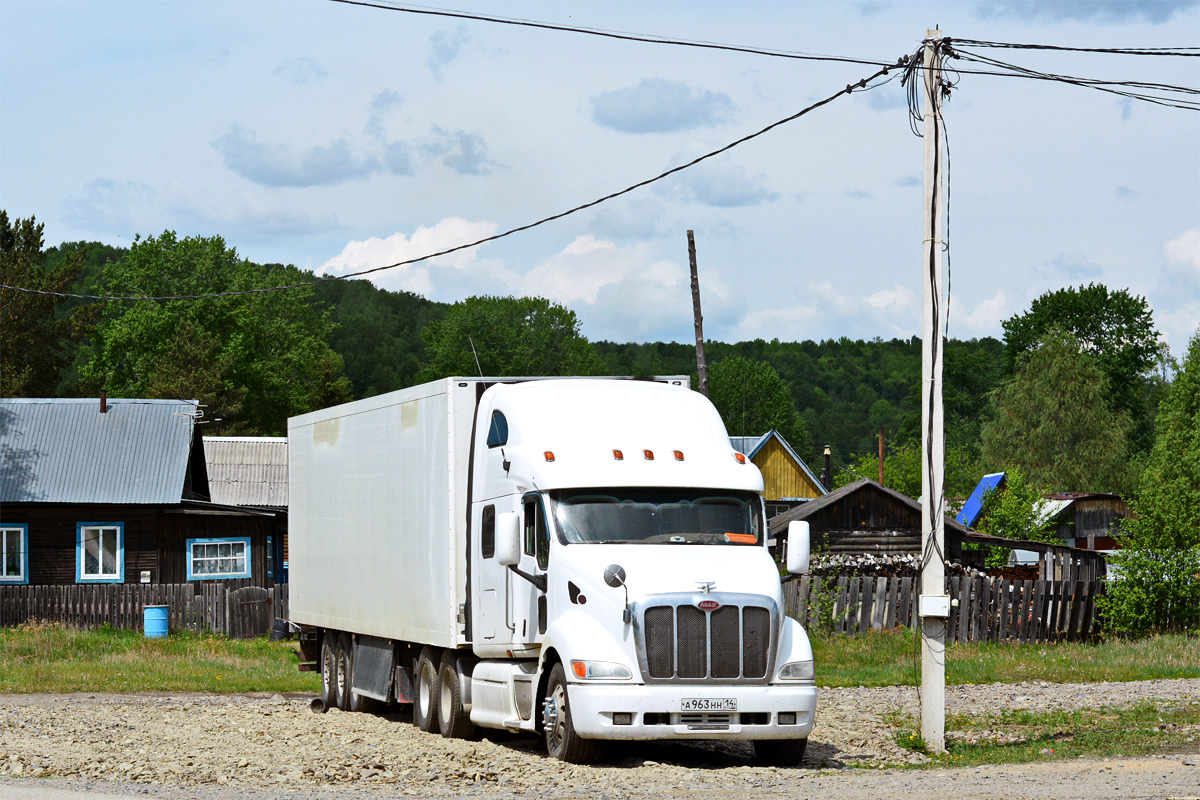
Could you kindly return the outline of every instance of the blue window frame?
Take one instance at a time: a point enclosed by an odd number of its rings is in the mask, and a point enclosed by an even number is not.
[[[274,543],[274,537],[269,535],[266,537],[265,566],[266,576],[269,580],[274,579],[275,575],[274,562],[275,562]]]
[[[76,581],[80,583],[124,583],[125,574],[124,553],[124,522],[79,522],[77,526],[77,564]]]
[[[251,546],[249,537],[230,537],[225,538],[191,539],[186,541],[187,555],[187,580],[243,579],[252,577],[251,562]]]
[[[29,584],[28,525],[23,523],[0,523],[0,584]]]

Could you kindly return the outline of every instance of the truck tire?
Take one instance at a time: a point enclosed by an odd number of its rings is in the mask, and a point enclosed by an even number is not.
[[[764,766],[789,767],[800,767],[806,749],[807,739],[791,739],[789,740],[760,740],[754,742],[755,763]]]
[[[348,634],[343,633],[338,637],[337,654],[336,687],[337,707],[344,711],[350,711],[350,705],[353,665],[353,649],[352,642]]]
[[[327,709],[337,707],[336,681],[337,659],[337,642],[336,633],[327,632],[322,636],[321,651],[321,697]]]
[[[543,726],[548,753],[552,757],[568,763],[587,764],[594,760],[596,753],[596,745],[593,741],[581,738],[575,731],[571,716],[565,672],[560,662],[551,669],[547,685],[546,696],[542,710],[543,718]]]
[[[458,656],[453,650],[447,649],[443,653],[439,669],[439,690],[438,713],[441,732],[445,738],[473,739],[475,735],[475,727],[462,704],[462,684],[457,668]]]
[[[428,646],[421,650],[417,664],[414,689],[413,720],[419,729],[426,732],[439,732],[439,709],[440,691],[438,669],[433,657],[433,653]]]

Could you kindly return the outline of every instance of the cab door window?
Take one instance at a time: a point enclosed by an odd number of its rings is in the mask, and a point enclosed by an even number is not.
[[[525,554],[535,556],[539,568],[544,570],[548,567],[549,549],[549,531],[547,527],[542,504],[539,497],[528,497],[524,502],[523,550]]]

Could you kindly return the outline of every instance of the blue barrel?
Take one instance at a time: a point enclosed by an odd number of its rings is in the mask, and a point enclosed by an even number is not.
[[[166,638],[168,634],[168,615],[169,605],[145,605],[144,610],[144,634],[146,638]]]

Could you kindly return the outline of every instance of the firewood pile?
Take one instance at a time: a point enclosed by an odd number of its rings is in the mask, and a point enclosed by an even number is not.
[[[870,577],[918,577],[920,573],[920,560],[916,554],[859,554],[813,554],[811,561],[811,574],[821,577],[838,577],[847,576]],[[958,563],[948,562],[945,568],[945,575],[952,576],[987,577],[987,573]]]

